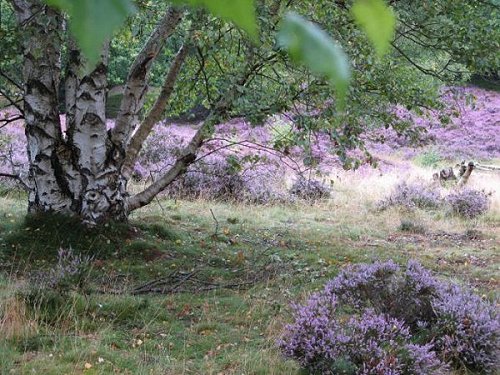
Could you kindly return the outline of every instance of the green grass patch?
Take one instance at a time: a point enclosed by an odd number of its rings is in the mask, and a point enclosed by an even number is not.
[[[133,214],[129,224],[113,224],[90,231],[74,220],[58,216],[24,218],[24,205],[13,196],[0,201],[0,249],[18,272],[0,272],[0,297],[20,296],[27,306],[26,319],[35,322],[36,331],[28,336],[0,343],[0,372],[58,374],[62,373],[199,374],[300,374],[297,364],[282,358],[275,344],[283,326],[290,318],[289,302],[302,300],[338,273],[347,264],[392,259],[403,265],[410,257],[420,260],[424,265],[445,276],[470,281],[478,280],[478,287],[489,299],[495,294],[491,280],[498,274],[498,257],[495,250],[495,226],[489,221],[477,223],[482,235],[481,241],[458,242],[445,237],[427,238],[431,232],[456,230],[465,233],[462,222],[424,212],[410,220],[397,210],[388,210],[382,213],[337,204],[317,206],[258,207],[209,202],[161,202],[169,213],[154,205]],[[70,246],[76,251],[95,256],[84,288],[68,290],[63,296],[54,291],[33,292],[33,286],[26,282],[32,273],[53,267],[58,248]],[[173,282],[184,288],[184,292],[131,295],[135,288],[168,279],[177,274]],[[240,288],[198,289],[208,285],[228,285],[246,282],[250,285]],[[429,231],[421,234],[417,227],[423,223]],[[217,236],[211,208],[219,223]],[[192,273],[194,279],[183,281],[182,276]]]

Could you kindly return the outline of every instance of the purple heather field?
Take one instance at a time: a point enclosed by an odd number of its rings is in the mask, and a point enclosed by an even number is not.
[[[411,122],[414,127],[425,128],[422,145],[418,147],[411,145],[408,139],[399,136],[391,129],[378,129],[365,134],[367,148],[379,161],[379,167],[381,171],[397,168],[406,169],[412,159],[430,150],[440,158],[455,161],[464,159],[485,160],[500,158],[500,93],[472,87],[444,88],[443,97],[446,108],[420,117],[401,108],[394,108],[398,116]],[[286,115],[275,115],[260,126],[254,126],[242,119],[235,119],[217,126],[213,139],[206,143],[199,154],[199,165],[209,166],[224,163],[231,159],[238,161],[239,174],[250,179],[256,175],[263,176],[269,181],[276,181],[282,177],[299,174],[309,176],[312,169],[304,162],[304,152],[297,147],[290,147],[284,152],[274,151],[273,144],[286,139],[295,131],[293,125]],[[159,123],[146,143],[140,158],[135,167],[135,178],[140,181],[157,175],[168,168],[176,158],[176,154],[189,140],[196,130],[196,124],[187,125]],[[0,172],[8,173],[24,171],[26,167],[26,146],[22,122],[14,122],[0,130]],[[316,162],[314,170],[327,174],[341,167],[332,144],[326,134],[312,134],[310,157]],[[451,120],[444,126],[438,119],[447,114]],[[360,170],[369,173],[371,166],[362,166]],[[13,116],[12,112],[4,111],[0,116]],[[64,128],[65,117],[61,114],[61,120]],[[108,126],[113,127],[113,121],[108,119]],[[393,156],[398,156],[395,164]],[[196,165],[191,171],[197,171]]]

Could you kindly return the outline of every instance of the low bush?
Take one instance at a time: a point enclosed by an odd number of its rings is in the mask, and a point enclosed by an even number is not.
[[[405,182],[402,182],[395,187],[390,195],[378,203],[379,209],[383,210],[393,206],[409,209],[419,208],[424,209],[432,209],[439,208],[442,204],[442,198],[440,192],[433,187],[420,184],[409,184]]]
[[[424,234],[427,232],[426,231],[425,227],[421,224],[417,222],[410,220],[406,219],[402,219],[400,224],[398,228],[400,231],[405,232],[416,234]]]
[[[56,291],[60,294],[65,294],[74,289],[81,289],[84,285],[90,272],[92,257],[74,253],[72,249],[65,249],[61,248],[58,252],[57,264],[47,270],[40,271],[32,276],[31,284],[34,288],[43,289],[51,289]]]
[[[286,193],[282,192],[277,186],[283,172],[271,164],[266,164],[253,160],[237,159],[220,155],[215,155],[207,160],[201,161],[189,168],[187,172],[171,184],[166,190],[168,195],[175,198],[193,199],[200,198],[224,201],[234,201],[258,204],[264,204],[281,202],[285,203],[289,200]]]
[[[56,323],[60,319],[70,313],[75,301],[80,299],[79,293],[88,294],[89,278],[91,267],[92,257],[75,253],[72,249],[60,249],[58,252],[57,263],[50,267],[32,272],[29,276],[29,282],[24,289],[20,291],[19,297],[23,299],[29,309],[29,315],[38,321],[50,324]]]
[[[380,374],[423,375],[444,373],[446,367],[431,350],[431,345],[412,344],[409,330],[402,321],[368,310],[361,314],[348,318],[340,314],[337,298],[334,294],[319,293],[312,296],[304,306],[295,306],[294,322],[286,327],[285,335],[279,342],[280,347],[285,356],[297,360],[304,369],[313,374]]]
[[[347,356],[351,359],[358,353],[353,374],[383,373],[404,374],[433,374],[438,373],[437,359],[458,368],[464,366],[471,370],[489,373],[497,369],[500,347],[500,317],[493,304],[483,300],[469,291],[449,282],[439,280],[417,262],[410,261],[404,271],[392,261],[352,266],[342,271],[337,277],[327,284],[322,292],[315,295],[304,306],[296,307],[295,322],[287,326],[284,338],[280,345],[285,355],[296,359],[304,367],[313,369],[317,366],[326,366],[328,373],[337,374],[343,373],[335,370],[334,362],[345,357],[343,353],[329,352],[329,345],[342,346],[342,341],[352,342],[351,336],[344,332],[353,332],[353,320],[342,323],[340,311],[361,311],[360,324],[376,317],[390,321],[398,332],[403,332],[407,328],[408,336],[401,334],[406,339],[398,341],[398,349],[391,352],[395,362],[399,363],[398,350],[404,351],[409,345],[416,345],[415,350],[430,362],[418,359],[428,370],[435,366],[434,372],[398,369],[391,372],[365,372],[364,367],[372,365],[369,359],[362,354],[366,350],[362,341],[356,341],[358,348]],[[335,332],[327,334],[324,327]],[[389,348],[394,344],[385,341]]]
[[[449,206],[452,213],[467,219],[474,219],[487,212],[489,205],[489,197],[485,192],[468,188],[466,188],[461,190],[451,193],[446,197],[446,201]]]
[[[330,187],[326,185],[319,181],[310,179],[302,178],[298,178],[292,186],[290,190],[290,194],[300,199],[313,202],[319,200],[329,198],[331,195],[331,191]]]

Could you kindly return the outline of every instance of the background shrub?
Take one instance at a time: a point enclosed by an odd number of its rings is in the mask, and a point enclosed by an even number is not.
[[[402,182],[395,187],[390,195],[381,201],[380,201],[378,205],[381,210],[394,206],[409,209],[419,208],[424,209],[430,209],[439,208],[442,203],[441,193],[435,188],[421,184],[409,184],[405,182]]]
[[[330,187],[317,180],[308,179],[301,177],[295,181],[290,190],[290,194],[300,199],[312,202],[322,199],[330,198],[331,192]]]
[[[446,201],[450,208],[452,213],[467,219],[473,219],[487,212],[489,205],[489,196],[485,192],[468,188],[466,188],[449,194],[446,198]]]
[[[181,176],[166,189],[167,194],[174,198],[194,199],[199,198],[224,201],[234,201],[258,204],[279,203],[285,203],[289,201],[289,197],[279,189],[279,183],[283,177],[278,167],[271,164],[263,164],[255,160],[240,159],[219,155],[214,155],[191,166],[185,174]]]

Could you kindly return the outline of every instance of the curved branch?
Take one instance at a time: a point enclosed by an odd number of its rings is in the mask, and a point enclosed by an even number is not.
[[[18,116],[16,116],[4,119],[0,119],[0,129],[4,128],[5,127],[9,124],[16,121],[24,119],[24,117],[20,115]]]
[[[402,49],[398,47],[395,43],[391,43],[395,50],[399,52],[400,55],[404,58],[413,66],[423,73],[434,77],[442,81],[443,81],[443,79],[440,75],[433,71],[425,68],[421,66],[412,60],[406,53],[402,51]]]
[[[4,91],[0,89],[0,95],[2,95],[11,105],[17,109],[22,116],[24,116],[24,111],[22,107],[18,105],[19,101],[17,101],[12,98]]]
[[[129,199],[128,206],[130,212],[146,205],[152,201],[157,195],[169,185],[182,173],[186,171],[187,167],[195,161],[197,152],[206,137],[209,130],[216,123],[214,115],[208,117],[197,131],[188,145],[184,149],[181,156],[176,161],[172,167],[168,170],[166,174],[156,181],[143,191],[133,196]]]
[[[0,173],[0,178],[9,178],[14,179],[20,183],[25,190],[30,190],[29,185],[18,175],[6,173]]]
[[[129,137],[138,114],[142,107],[147,89],[147,77],[154,62],[164,46],[167,39],[175,30],[182,18],[183,12],[175,7],[170,7],[160,21],[143,48],[136,58],[130,70],[124,92],[115,126],[111,133],[111,140],[119,149],[123,154],[125,149],[125,145]]]
[[[167,173],[144,190],[130,198],[128,202],[128,208],[130,212],[146,205],[151,202],[154,198],[177,178],[180,174],[184,173],[189,165],[196,161],[196,155],[203,142],[211,133],[215,124],[228,113],[234,102],[242,93],[241,87],[244,86],[253,75],[259,72],[266,63],[271,63],[277,55],[274,51],[273,53],[257,62],[253,62],[251,59],[247,60],[246,70],[238,80],[233,84],[229,90],[220,97],[214,109],[195,134],[190,142],[184,149],[181,155]]]
[[[5,79],[14,86],[21,91],[23,91],[23,87],[18,83],[7,75],[2,71],[0,69],[0,76],[4,77],[4,79]]]
[[[132,136],[127,148],[127,152],[123,167],[123,172],[126,178],[129,176],[133,165],[142,148],[144,142],[155,125],[155,124],[159,122],[164,111],[167,105],[174,88],[175,83],[188,53],[188,46],[185,44],[180,48],[171,64],[169,71],[165,79],[160,93],[152,108],[146,117]]]

